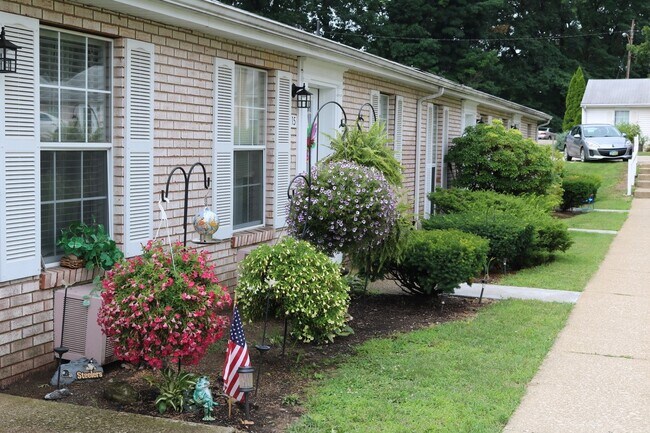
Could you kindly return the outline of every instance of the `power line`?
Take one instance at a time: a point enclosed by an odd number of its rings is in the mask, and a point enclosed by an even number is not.
[[[373,35],[358,35],[361,36],[366,36],[375,39],[410,40],[417,41],[429,40],[429,41],[452,42],[506,42],[528,40],[551,40],[568,39],[583,38],[595,36],[605,36],[612,35],[612,32],[603,32],[601,33],[592,33],[576,35],[563,35],[551,36],[529,37],[496,38],[450,38],[412,37],[391,36]],[[331,35],[338,35],[351,36],[355,35],[354,33],[344,32],[330,32]]]

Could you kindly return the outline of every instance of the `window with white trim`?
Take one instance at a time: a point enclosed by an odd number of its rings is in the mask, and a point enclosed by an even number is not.
[[[233,196],[233,229],[239,229],[260,225],[264,223],[264,167],[266,140],[267,97],[267,75],[266,71],[239,65],[235,65],[234,110],[234,173]]]
[[[40,58],[41,200],[41,254],[46,262],[56,261],[63,252],[55,244],[61,230],[73,222],[99,223],[109,228],[109,202],[108,157],[111,146],[112,91],[111,74],[111,57],[112,45],[110,40],[46,28],[40,30],[39,50]]]
[[[615,115],[614,124],[617,125],[624,123],[629,123],[630,113],[628,110],[615,110]]]
[[[386,127],[386,129],[388,128],[389,116],[389,95],[381,93],[379,97],[379,109],[377,113],[377,120],[382,121]]]

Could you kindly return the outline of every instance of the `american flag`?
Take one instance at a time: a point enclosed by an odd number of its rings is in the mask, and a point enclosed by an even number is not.
[[[231,323],[230,336],[226,353],[226,360],[223,373],[224,383],[224,393],[238,401],[242,401],[244,397],[244,393],[239,390],[239,375],[237,371],[241,367],[250,366],[250,359],[241,319],[236,305],[233,309],[233,315]]]

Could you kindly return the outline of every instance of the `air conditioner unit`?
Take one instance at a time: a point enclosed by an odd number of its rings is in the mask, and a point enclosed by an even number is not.
[[[68,288],[65,306],[65,324],[63,315],[65,289],[56,290],[54,298],[54,322],[55,338],[54,343],[55,347],[62,346],[66,347],[70,350],[62,356],[64,360],[75,360],[82,357],[93,358],[103,365],[116,360],[113,350],[113,343],[106,338],[97,322],[97,318],[102,299],[90,295],[94,285],[88,284]],[[89,297],[90,306],[83,306],[84,297]],[[61,340],[61,331],[62,327],[64,334]]]

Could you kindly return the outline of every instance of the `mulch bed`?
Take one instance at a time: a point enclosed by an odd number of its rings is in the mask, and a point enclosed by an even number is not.
[[[349,325],[355,330],[351,336],[336,338],[333,343],[322,345],[310,345],[287,342],[285,354],[281,355],[283,323],[270,321],[267,330],[267,343],[273,347],[260,362],[260,355],[254,348],[255,344],[261,343],[262,323],[249,324],[244,322],[244,326],[254,368],[262,370],[258,392],[251,399],[251,425],[242,424],[243,407],[235,405],[232,416],[228,417],[228,409],[223,398],[218,399],[220,405],[214,410],[215,425],[233,426],[239,429],[257,433],[275,433],[283,431],[304,412],[303,406],[309,385],[354,352],[357,345],[369,339],[388,336],[396,332],[405,332],[449,321],[472,317],[481,306],[474,300],[445,296],[443,305],[439,300],[425,300],[415,297],[396,295],[368,295],[353,298],[349,312],[352,317]],[[160,416],[154,406],[156,392],[143,378],[152,371],[116,362],[105,367],[104,378],[99,380],[77,381],[68,387],[73,394],[62,401],[68,403],[98,407],[118,411]],[[213,346],[200,364],[182,369],[210,377],[214,396],[219,392],[219,379],[225,358],[225,347],[227,337]],[[10,394],[40,399],[55,388],[47,384],[54,373],[53,369],[32,376],[1,391]],[[103,390],[110,381],[126,381],[138,390],[141,400],[137,405],[120,405],[103,398]],[[162,416],[186,421],[201,422],[202,413],[183,413],[169,412]]]

